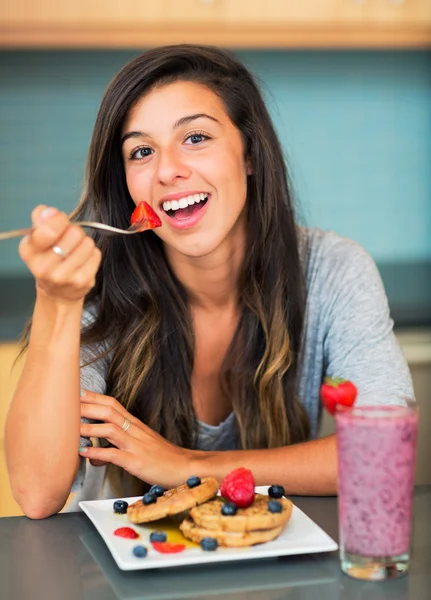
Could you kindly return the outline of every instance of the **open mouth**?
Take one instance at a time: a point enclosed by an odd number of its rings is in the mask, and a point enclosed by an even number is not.
[[[205,193],[198,193],[182,198],[179,200],[175,200],[164,202],[163,201],[162,208],[170,218],[178,220],[186,219],[192,216],[201,210],[207,202],[209,198],[209,194]]]

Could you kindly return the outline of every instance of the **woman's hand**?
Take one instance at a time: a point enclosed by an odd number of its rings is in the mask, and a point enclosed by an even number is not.
[[[72,225],[67,215],[55,209],[40,205],[32,211],[33,232],[20,241],[19,250],[20,256],[35,277],[38,292],[52,299],[65,303],[72,303],[82,300],[95,284],[95,279],[101,260],[101,253],[91,238],[85,234],[82,228],[76,225]]]
[[[80,435],[84,437],[106,438],[114,447],[105,448],[99,447],[91,447],[80,449],[80,455],[89,459],[94,464],[99,465],[107,463],[111,463],[123,468],[132,475],[152,485],[159,484],[167,488],[174,487],[182,483],[191,475],[190,468],[191,462],[194,452],[173,445],[129,413],[115,398],[88,391],[81,398],[81,417],[103,422],[94,424],[81,423]],[[127,421],[131,422],[127,429]]]

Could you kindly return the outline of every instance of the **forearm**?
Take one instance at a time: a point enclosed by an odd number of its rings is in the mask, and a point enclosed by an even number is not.
[[[215,452],[200,452],[195,454],[191,469],[193,473],[201,477],[212,475],[221,481],[227,473],[238,467],[245,467],[252,471],[257,485],[279,484],[284,486],[287,495],[335,495],[337,491],[337,467],[336,444],[335,435],[328,437],[280,448],[259,450],[247,450]]]
[[[25,513],[36,518],[55,513],[63,507],[67,499],[78,465],[79,428],[80,424],[80,378],[79,369],[81,302],[69,305],[59,305],[43,298],[36,301],[30,340],[22,373],[8,413],[5,435],[6,457],[13,495]]]

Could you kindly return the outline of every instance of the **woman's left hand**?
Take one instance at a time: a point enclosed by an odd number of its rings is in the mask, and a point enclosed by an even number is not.
[[[152,485],[159,484],[167,488],[174,487],[182,483],[191,475],[190,466],[194,452],[174,445],[165,439],[133,416],[114,398],[89,391],[85,391],[85,395],[81,397],[81,416],[103,422],[93,424],[81,423],[80,435],[84,437],[106,438],[114,447],[89,447],[80,449],[80,455],[89,459],[94,464],[112,463],[122,468],[134,476]],[[127,421],[131,422],[127,429]]]

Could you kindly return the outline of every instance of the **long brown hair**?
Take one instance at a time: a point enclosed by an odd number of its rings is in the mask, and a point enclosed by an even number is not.
[[[85,190],[74,217],[100,221],[121,227],[127,227],[134,205],[127,188],[120,144],[122,126],[131,107],[154,87],[178,81],[191,81],[202,84],[220,97],[231,120],[241,133],[246,157],[250,162],[252,175],[248,176],[246,211],[246,253],[239,284],[241,311],[238,326],[225,358],[220,376],[222,388],[232,401],[242,449],[276,447],[306,440],[309,434],[308,418],[295,393],[304,314],[304,286],[292,200],[285,163],[279,141],[255,80],[242,63],[225,51],[212,47],[189,45],[175,45],[153,49],[135,58],[115,76],[104,95],[93,132],[87,164]],[[162,241],[151,231],[142,236],[103,238],[93,234],[104,255],[95,286],[86,299],[86,306],[96,306],[96,319],[82,334],[82,344],[95,344],[108,339],[111,359],[107,383],[107,394],[114,396],[131,412],[170,441],[183,447],[194,448],[197,438],[197,421],[192,403],[191,380],[194,358],[194,335],[187,294],[167,262]]]

